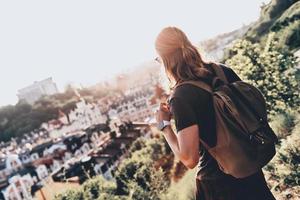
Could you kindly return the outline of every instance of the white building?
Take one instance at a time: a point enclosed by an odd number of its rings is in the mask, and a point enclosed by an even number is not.
[[[22,200],[24,199],[29,200],[33,199],[31,195],[31,187],[34,183],[34,182],[30,174],[27,174],[23,176],[17,175],[14,176],[9,179],[9,186],[5,188],[2,192],[4,196],[5,200]]]
[[[74,156],[78,158],[86,155],[90,152],[91,149],[88,143],[84,143],[80,148],[75,151]]]
[[[56,84],[53,82],[52,78],[48,78],[46,79],[41,81],[37,81],[33,83],[33,84],[19,90],[17,95],[20,101],[21,100],[25,100],[27,103],[32,104],[44,95],[51,95],[59,92],[58,91]]]
[[[48,173],[49,174],[46,166],[42,164],[43,165],[39,165],[36,169],[37,174],[39,179],[42,180],[48,177]]]
[[[63,164],[62,161],[54,159],[53,162],[53,163],[50,167],[52,172],[58,170],[62,165]]]
[[[99,124],[104,123],[107,121],[107,117],[101,113],[100,109],[98,105],[93,103],[88,103],[83,99],[80,100],[80,101],[76,103],[76,109],[70,111],[69,115],[70,123],[74,130],[72,131],[85,129],[95,124]]]
[[[14,154],[10,154],[8,155],[7,156],[5,161],[6,169],[9,173],[10,173],[14,171],[17,171],[23,167],[21,166],[23,166],[21,161],[18,156],[19,155]]]
[[[103,114],[102,113],[98,104],[92,103],[88,103],[82,98],[79,99],[81,100],[76,103],[76,107],[75,109],[70,111],[68,115],[69,116],[70,124],[68,122],[66,115],[64,116],[60,116],[59,120],[52,120],[47,123],[44,123],[40,126],[45,129],[49,132],[49,136],[52,138],[58,138],[63,136],[69,133],[72,133],[78,131],[83,130],[93,125],[106,123],[107,119],[107,116]]]
[[[131,121],[138,121],[143,122],[148,118],[153,116],[154,114],[153,109],[153,105],[150,104],[149,100],[153,94],[152,92],[148,91],[144,91],[140,88],[135,89],[137,90],[130,89],[132,90],[126,94],[128,95],[121,101],[116,109],[119,118],[123,120],[124,121],[130,120]],[[115,115],[115,113],[110,111],[109,115]]]

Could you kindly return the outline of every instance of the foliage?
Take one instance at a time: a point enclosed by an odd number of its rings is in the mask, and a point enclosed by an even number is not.
[[[90,200],[97,199],[104,199],[110,196],[115,196],[114,191],[115,193],[116,185],[113,181],[109,181],[105,180],[102,176],[96,176],[98,177],[89,180],[83,184],[84,199]]]
[[[137,138],[139,139],[136,139],[130,147],[129,152],[134,153],[136,151],[140,150],[145,147],[146,147],[146,143],[145,139],[141,138]]]
[[[257,40],[261,37],[268,33],[270,29],[276,20],[277,19],[281,16],[283,16],[284,12],[291,6],[299,0],[272,0],[270,3],[261,7],[261,14],[259,20],[252,25],[254,26],[251,27],[246,35],[248,38],[252,38]]]
[[[175,199],[180,200],[192,200],[194,199],[195,189],[195,181],[196,167],[195,169],[187,171],[181,179],[177,182],[172,182],[166,193],[162,194],[161,197],[162,200],[171,200]]]
[[[55,110],[47,110],[47,112],[42,108],[37,109],[26,103],[21,101],[14,106],[10,106],[2,107],[0,110],[0,141],[7,141],[14,137],[21,137],[24,133],[28,133],[33,130],[39,128],[40,124],[51,119],[57,115]]]
[[[293,111],[286,111],[288,112],[281,113],[272,117],[271,120],[270,125],[276,134],[279,138],[285,138],[289,135],[290,135],[293,128],[294,128],[295,124],[296,111],[292,112]]]
[[[81,189],[75,192],[73,191],[69,191],[70,196],[67,200],[74,200],[79,197],[86,200],[95,199],[101,200],[108,199],[115,200],[126,199],[138,199],[142,200],[151,199],[160,199],[160,196],[165,192],[169,185],[168,177],[166,176],[166,172],[159,166],[155,162],[165,156],[167,152],[162,137],[150,139],[139,138],[130,149],[130,157],[123,160],[115,172],[115,180],[111,181],[106,180],[102,177],[98,176],[89,180],[82,185]],[[56,200],[61,200],[65,199],[64,193],[57,195]]]
[[[83,191],[81,190],[76,190],[72,189],[74,190],[69,190],[62,194],[59,194],[55,196],[54,200],[76,200],[74,199],[79,200],[84,200],[84,198]]]
[[[259,44],[244,40],[238,40],[230,51],[231,57],[230,59],[226,60],[226,64],[232,67],[242,79],[258,87],[266,99],[269,113],[274,114],[278,112],[283,112],[289,109],[298,107],[300,105],[299,92],[299,82],[296,81],[296,77],[297,69],[295,68],[296,58],[288,52],[280,49],[277,46],[276,40],[274,40],[274,34],[270,34],[267,43],[263,49]]]
[[[96,199],[101,200],[112,200],[117,199],[115,200],[119,200],[122,198],[115,198],[115,196],[114,192],[116,188],[116,186],[114,182],[105,180],[103,177],[99,176],[97,178],[91,179],[84,183],[80,189],[76,190],[69,190],[65,193],[56,195],[54,200],[92,200]]]
[[[299,21],[300,2],[296,2],[287,9],[285,10],[283,14],[279,17],[271,28],[272,31],[277,31],[284,28],[289,25],[289,24],[297,21],[298,19]]]
[[[290,135],[285,138],[281,138],[281,145],[277,149],[277,153],[271,162],[265,167],[265,171],[268,177],[268,181],[274,193],[279,197],[283,199],[289,198],[293,198],[300,194],[300,143],[300,113],[294,118],[294,123],[295,125]]]
[[[58,117],[58,112],[60,110],[67,114],[76,107],[76,102],[78,102],[78,95],[71,86],[68,86],[64,92],[48,96],[43,96],[32,105],[27,104],[25,101],[20,101],[14,106],[10,105],[6,106],[0,108],[0,141],[8,141],[12,138],[20,138],[34,130],[39,128],[42,123]],[[105,96],[107,88],[106,89],[97,87],[92,90],[85,88],[77,91],[83,98],[89,102],[93,102],[102,97]]]
[[[289,25],[284,28],[283,28],[276,32],[276,37],[278,40],[279,46],[283,47],[287,47],[290,49],[298,49],[300,46],[300,39],[299,32],[300,24],[299,20],[292,23],[289,24]],[[299,16],[300,18],[300,15]]]
[[[268,110],[272,115],[270,124],[280,139],[280,143],[277,147],[277,152],[274,158],[264,169],[265,174],[269,185],[278,200],[289,199],[295,199],[300,196],[300,176],[299,172],[300,160],[300,137],[299,90],[300,70],[295,69],[295,58],[292,54],[292,51],[300,47],[300,38],[299,34],[300,22],[300,2],[297,0],[272,0],[269,4],[262,7],[260,19],[251,27],[242,40],[238,40],[232,48],[228,50],[229,53],[225,59],[227,64],[231,66],[242,78],[258,87],[262,92],[267,100]]]
[[[133,196],[137,193],[141,194],[141,190],[145,192],[145,199],[147,197],[153,199],[157,199],[160,193],[164,191],[168,184],[168,180],[164,173],[160,167],[156,168],[154,164],[160,158],[165,154],[165,150],[164,145],[159,139],[156,138],[145,141],[145,147],[132,153],[131,157],[122,162],[118,169],[116,173],[117,191],[118,194]],[[143,144],[141,140],[140,143]]]
[[[295,58],[288,50],[300,48],[299,18],[300,4],[297,0],[272,0],[270,4],[262,6],[260,19],[251,27],[243,40],[238,40],[229,51],[229,56],[225,63],[234,69],[242,79],[249,82],[258,87],[266,98],[268,111],[271,115],[271,126],[280,138],[280,143],[277,147],[277,153],[273,160],[264,168],[269,184],[277,198],[282,197],[282,199],[293,198],[300,194],[300,116],[298,109],[300,105],[299,82],[295,76],[300,77],[300,72],[295,67]],[[147,140],[140,138],[134,142],[130,149],[129,158],[124,159],[117,168],[115,180],[109,181],[100,176],[89,180],[83,184],[79,190],[70,190],[65,193],[56,196],[55,200],[106,199],[114,200],[127,199],[161,199],[165,200],[174,199],[193,199],[195,183],[195,171],[191,170],[186,172],[178,182],[172,181],[167,175],[168,173],[179,178],[182,170],[179,162],[173,163],[173,158],[167,156],[172,154],[165,140],[161,137]],[[22,103],[0,109],[0,140],[7,140],[12,136],[18,136],[37,127],[44,120],[50,119],[56,115],[58,107],[67,112],[72,109],[76,101],[76,93],[69,87],[65,93],[43,98],[33,106]],[[91,102],[111,91],[82,89],[79,93]],[[165,166],[170,160],[173,165],[171,172]]]
[[[296,49],[300,47],[299,27],[300,11],[300,2],[297,0],[272,0],[269,4],[262,6],[261,11],[261,15],[258,21],[254,23],[245,35],[245,39],[255,42],[258,42],[263,44],[267,41],[267,37],[270,32],[275,32],[275,38],[277,38],[279,42],[279,46],[282,48],[287,48],[291,50]]]

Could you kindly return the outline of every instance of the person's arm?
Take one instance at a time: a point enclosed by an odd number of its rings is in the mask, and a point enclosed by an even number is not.
[[[177,136],[172,129],[171,126],[167,126],[163,131],[164,134],[163,134],[169,145],[176,157],[178,157],[183,164],[187,167],[191,169],[192,169],[198,164],[199,158],[199,144],[198,125],[194,125],[190,126],[178,132]]]
[[[173,113],[174,115],[176,128],[177,130],[177,134],[175,134],[171,127],[172,126],[168,126],[163,130],[163,134],[169,145],[176,157],[178,157],[183,164],[187,167],[191,169],[195,167],[199,160],[199,130],[195,114],[191,107],[186,102],[181,99],[176,98],[172,100]],[[170,120],[171,116],[170,110],[165,104],[161,104],[160,109],[157,113],[156,118],[158,122],[162,120]]]

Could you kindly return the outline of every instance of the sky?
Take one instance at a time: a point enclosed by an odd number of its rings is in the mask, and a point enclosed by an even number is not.
[[[119,73],[125,73],[129,70],[155,58],[156,54],[154,47],[154,41],[160,30],[167,26],[177,26],[185,32],[192,42],[197,43],[202,40],[210,38],[222,33],[229,32],[258,19],[262,2],[267,3],[271,0],[162,0],[118,0],[91,0],[87,1],[69,0],[53,0],[49,1],[33,0],[17,0],[13,1],[0,1],[0,91],[1,95],[0,106],[17,103],[17,90],[51,76],[61,92],[66,84],[73,83],[89,86],[110,78]]]

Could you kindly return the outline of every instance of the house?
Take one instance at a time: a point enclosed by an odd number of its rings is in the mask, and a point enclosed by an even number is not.
[[[67,136],[63,139],[63,144],[66,145],[66,150],[74,154],[76,151],[80,150],[81,147],[86,143],[90,143],[90,139],[88,135],[84,132],[80,132],[78,133],[73,135]],[[85,145],[84,149],[82,150],[85,150],[87,146]]]
[[[5,164],[6,168],[6,170],[8,173],[12,173],[12,172],[20,170],[23,166],[23,165],[20,159],[19,160],[19,156],[15,154],[10,154],[6,156]]]
[[[31,161],[34,161],[38,159],[43,157],[45,155],[44,152],[46,150],[52,146],[53,145],[53,141],[52,140],[48,140],[48,141],[41,144],[35,146],[35,148],[34,146],[30,152]]]
[[[35,81],[33,84],[19,90],[17,95],[20,101],[21,100],[25,100],[27,103],[32,104],[44,95],[51,95],[59,92],[58,91],[56,84],[53,81],[51,77],[48,78],[41,81]]]
[[[31,162],[31,160],[30,151],[24,150],[26,151],[21,152],[19,155],[20,159],[23,164],[27,164]]]
[[[59,154],[60,152],[64,152],[66,149],[67,151],[67,149],[66,145],[62,142],[58,142],[54,144],[48,148],[44,150],[43,154],[44,156],[49,155]]]
[[[124,136],[117,137],[112,140],[108,140],[105,144],[103,143],[97,151],[93,150],[88,147],[87,143],[85,143],[74,152],[75,157],[73,157],[72,162],[68,162],[63,165],[58,169],[52,173],[52,177],[54,181],[65,181],[77,177],[80,182],[85,180],[87,176],[93,176],[97,174],[101,174],[107,179],[112,179],[114,176],[114,171],[120,162],[127,154],[130,146],[136,138],[140,135],[137,131],[129,129],[129,132],[124,133]],[[109,134],[108,133],[104,133],[99,135],[99,138]],[[131,127],[131,123],[127,123],[124,128]],[[77,138],[77,139],[81,138],[81,135],[76,135],[76,137],[72,137],[72,139]],[[91,128],[88,132],[92,132],[94,128]],[[92,134],[84,134],[87,135],[94,135]]]
[[[24,166],[20,159],[19,160],[19,156],[15,154],[7,154],[6,157],[0,160],[0,190],[2,187],[2,189],[6,187],[8,184],[8,177],[12,176],[11,175],[23,170]]]
[[[6,160],[2,159],[0,161],[0,190],[4,188],[8,185],[7,178],[8,174],[6,170],[6,166],[5,161]]]
[[[104,178],[108,180],[111,180],[114,176],[114,171],[112,170],[114,167],[114,162],[112,161],[110,156],[93,155],[95,156],[91,157],[95,160],[95,163],[93,167],[94,172],[98,175],[102,174]]]
[[[69,124],[69,118],[65,113],[60,110],[58,112],[58,119],[61,123],[61,124],[65,125]]]
[[[68,151],[66,151],[63,158],[63,161],[66,162],[72,158],[73,157],[72,153],[71,153]]]
[[[90,136],[90,140],[91,142],[90,144],[92,148],[96,149],[100,146],[101,142],[100,140],[99,133],[97,132],[92,132]]]
[[[32,199],[31,190],[31,189],[38,180],[37,175],[33,166],[27,166],[29,167],[25,167],[21,170],[10,175],[8,179],[8,186],[3,189],[2,190],[3,195],[5,200],[9,200],[14,199],[19,200],[28,199]]]
[[[53,159],[53,162],[51,166],[50,165],[51,171],[55,171],[59,169],[60,169],[63,164],[61,160]]]
[[[39,180],[43,180],[48,177],[48,170],[46,166],[47,165],[42,164],[40,165],[36,168],[37,177],[38,175]]]
[[[45,166],[47,170],[48,171],[53,171],[57,170],[61,166],[64,161],[65,155],[67,151],[67,147],[63,142],[59,141],[55,143],[54,144],[52,140],[48,142],[44,143],[35,147],[31,152],[32,161],[31,162],[37,169],[36,173],[40,175],[37,177],[42,177],[44,176],[42,175],[46,173]]]
[[[45,157],[39,158],[39,159],[32,162],[32,165],[36,167],[34,168],[38,168],[41,165],[47,166],[46,167],[48,171],[51,171],[54,161],[54,160],[53,156],[47,156]],[[38,174],[37,170],[36,173]]]
[[[74,156],[76,157],[80,157],[88,154],[91,149],[88,143],[84,143],[80,148],[75,151]]]
[[[99,106],[96,104],[87,103],[83,98],[80,98],[80,101],[76,103],[76,109],[73,110],[68,114],[70,122],[71,123],[79,129],[85,129],[89,127],[94,124],[104,123],[107,121],[107,117],[101,113]]]
[[[153,106],[149,100],[153,95],[153,91],[152,93],[150,89],[140,88],[142,87],[139,87],[126,91],[124,96],[122,100],[118,102],[114,103],[116,108],[114,110],[109,112],[110,117],[114,117],[116,116],[124,121],[130,120],[131,121],[143,121],[147,118],[153,116]]]
[[[15,200],[32,199],[31,192],[31,188],[34,184],[34,183],[31,176],[28,174],[27,174],[23,176],[17,175],[14,176],[9,179],[9,184],[2,192],[5,200]]]
[[[60,182],[69,181],[72,179],[74,180],[75,177],[77,177],[80,184],[84,181],[89,177],[96,175],[96,174],[92,168],[93,165],[94,167],[94,161],[92,158],[91,160],[89,156],[84,156],[80,159],[75,161],[76,162],[72,162],[63,165],[51,174],[53,181]]]

